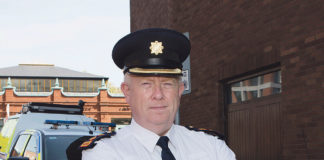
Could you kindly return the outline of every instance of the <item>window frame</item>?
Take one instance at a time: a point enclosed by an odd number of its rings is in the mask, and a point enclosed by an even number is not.
[[[262,93],[256,98],[247,99],[243,99],[234,103],[233,103],[232,98],[232,85],[236,83],[243,83],[243,82],[248,80],[248,81],[254,78],[258,78],[259,80],[264,82],[264,79],[260,78],[261,77],[264,75],[270,74],[273,73],[280,72],[280,75],[282,75],[282,71],[279,65],[276,67],[264,69],[261,72],[260,70],[258,71],[247,73],[243,74],[245,75],[240,75],[233,78],[225,82],[225,104],[230,104],[244,103],[248,101],[259,99],[268,96],[263,96]],[[281,80],[280,79],[280,84],[282,84]],[[272,93],[271,95],[267,95],[269,96],[273,95]],[[245,95],[241,95],[242,97]],[[280,92],[281,93],[276,93],[278,94],[282,93]]]

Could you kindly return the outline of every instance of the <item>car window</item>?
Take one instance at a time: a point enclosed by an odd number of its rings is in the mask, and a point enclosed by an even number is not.
[[[29,159],[30,160],[36,160],[37,154],[37,145],[36,140],[37,140],[35,135],[33,135],[28,142],[27,146],[24,153],[24,157],[28,157]]]
[[[17,157],[21,155],[22,155],[22,153],[24,150],[24,148],[28,139],[29,139],[30,135],[20,135],[15,145],[14,146],[13,150],[11,152],[10,157]]]
[[[83,135],[74,136],[64,135],[50,135],[45,137],[45,159],[48,160],[67,160],[66,151],[66,150],[70,144],[78,138],[79,138]]]

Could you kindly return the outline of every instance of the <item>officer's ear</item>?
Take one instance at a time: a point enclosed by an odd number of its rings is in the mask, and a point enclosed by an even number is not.
[[[125,97],[128,97],[129,95],[129,86],[126,82],[122,82],[121,85],[121,89]]]
[[[129,92],[130,88],[129,89],[130,78],[131,78],[129,74],[127,73],[125,73],[124,76],[124,82],[121,83],[121,87],[120,87],[125,97],[125,98],[129,96]]]
[[[121,87],[121,89],[125,97],[125,99],[128,104],[130,104],[130,95],[129,97],[130,93],[130,87],[128,83],[124,82],[122,82]]]
[[[134,80],[136,76],[132,75],[129,73],[125,73],[124,76],[124,82],[121,83],[121,89],[125,97],[126,102],[129,104],[130,104],[131,93],[133,84],[134,83],[133,80]]]
[[[184,82],[180,81],[179,84],[179,96],[180,98],[184,90]]]

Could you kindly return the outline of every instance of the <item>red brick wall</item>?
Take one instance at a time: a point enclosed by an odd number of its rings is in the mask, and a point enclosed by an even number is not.
[[[274,64],[279,64],[282,71],[282,84],[281,103],[283,111],[282,133],[282,159],[324,159],[324,107],[324,46],[324,4],[322,0],[305,1],[301,0],[266,0],[256,1],[196,0],[187,1],[183,0],[171,1],[172,0],[161,1],[131,0],[131,31],[149,27],[163,27],[175,29],[181,32],[189,32],[192,46],[191,55],[191,72],[192,94],[183,96],[180,111],[181,123],[185,125],[190,124],[201,127],[209,128],[224,132],[224,106],[223,81],[233,77],[246,74]]]
[[[139,29],[144,28],[148,26],[153,27],[168,27],[169,25],[169,17],[170,13],[169,6],[168,4],[170,0],[159,0],[139,1],[134,1],[130,0],[130,4],[131,8],[130,12],[131,14],[131,22],[135,22],[136,20],[136,23],[131,23],[131,27],[132,31]],[[144,19],[141,18],[143,17]]]
[[[63,95],[60,89],[54,89],[54,92],[49,96],[17,96],[12,88],[10,89],[6,89],[4,94],[0,96],[0,118],[6,117],[6,107],[8,103],[10,106],[10,115],[13,115],[19,113],[22,107],[22,105],[31,102],[53,103],[58,104],[74,105],[78,104],[79,99],[86,102],[84,108],[84,114],[89,117],[93,118],[101,122],[111,122],[111,118],[131,118],[131,113],[129,109],[129,105],[125,102],[125,98],[121,97],[112,97],[108,94],[106,89],[100,90],[100,94],[98,96],[86,97],[68,97]]]

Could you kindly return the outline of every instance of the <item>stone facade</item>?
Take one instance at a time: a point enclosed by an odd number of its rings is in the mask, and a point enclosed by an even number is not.
[[[281,159],[324,159],[323,149],[324,145],[324,97],[324,27],[324,3],[320,0],[307,1],[299,0],[265,0],[259,1],[193,0],[189,1],[179,0],[175,1],[171,0],[160,1],[156,0],[131,0],[131,31],[149,27],[162,27],[174,29],[183,32],[189,32],[192,47],[191,54],[191,94],[183,96],[180,111],[180,122],[184,125],[191,125],[214,129],[226,134],[226,104],[224,90],[229,80],[274,67],[279,67],[282,75],[282,91],[280,95],[280,104],[282,116],[281,131]]]

